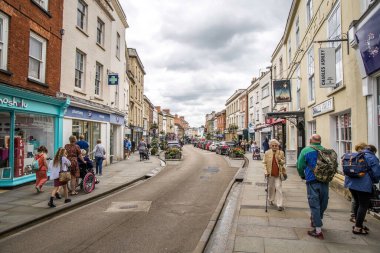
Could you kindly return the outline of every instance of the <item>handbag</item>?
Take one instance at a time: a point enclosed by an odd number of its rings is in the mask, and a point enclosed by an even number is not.
[[[71,179],[71,175],[70,171],[62,171],[62,164],[60,169],[59,176],[59,182],[64,183],[66,183],[70,181]]]

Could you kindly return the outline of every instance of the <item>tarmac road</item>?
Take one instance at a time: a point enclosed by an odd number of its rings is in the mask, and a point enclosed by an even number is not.
[[[147,181],[81,208],[55,218],[11,236],[0,241],[0,252],[96,252],[192,252],[200,239],[225,190],[239,168],[230,168],[223,157],[207,151],[200,150],[190,146],[184,146],[184,160],[180,162],[169,162],[164,170],[156,176]]]

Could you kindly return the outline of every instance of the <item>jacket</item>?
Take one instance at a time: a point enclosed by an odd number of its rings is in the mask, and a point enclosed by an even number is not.
[[[272,166],[273,156],[274,154],[272,149],[270,149],[265,152],[263,161],[264,167],[264,172],[270,176],[272,171]],[[285,158],[284,153],[282,150],[277,150],[275,155],[275,159],[277,164],[279,168],[279,175],[284,174],[286,174],[285,162]]]
[[[364,151],[363,149],[364,156],[369,168],[369,171],[363,177],[359,178],[352,178],[348,176],[345,176],[345,187],[351,189],[362,192],[367,192],[371,193],[372,191],[372,184],[374,183],[378,183],[380,178],[380,169],[379,160],[375,155],[374,153],[369,150],[365,149]]]
[[[306,179],[306,182],[311,182],[316,181],[315,175],[314,175],[313,171],[316,166],[317,162],[318,155],[318,151],[309,146],[307,147],[303,148],[298,158],[297,163],[297,170],[299,175],[302,179]],[[319,144],[321,143],[313,143],[312,146],[317,149],[322,150],[325,148]]]
[[[50,180],[58,179],[59,177],[59,173],[61,170],[60,162],[59,164],[58,162],[58,166],[54,166],[53,161],[54,160],[51,160],[48,167],[49,167],[50,175]],[[62,171],[69,171],[68,167],[72,164],[70,162],[66,157],[62,157]]]

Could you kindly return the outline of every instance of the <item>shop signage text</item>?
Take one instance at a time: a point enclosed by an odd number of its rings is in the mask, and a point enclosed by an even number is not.
[[[70,106],[67,110],[65,116],[77,118],[94,120],[97,121],[101,121],[110,122],[110,116],[109,114],[105,114],[98,112],[84,109],[80,108],[72,107]]]
[[[13,99],[5,98],[7,97],[3,98],[0,97],[0,104],[3,105],[10,107],[25,108],[29,107],[28,106],[28,104],[22,99],[19,101],[16,100],[16,97],[13,97]]]
[[[312,115],[313,117],[332,111],[334,111],[334,102],[333,98],[331,98],[319,104],[312,107]]]
[[[335,54],[335,48],[319,48],[319,64],[320,84],[320,88],[336,87],[336,68],[335,63],[336,65]]]

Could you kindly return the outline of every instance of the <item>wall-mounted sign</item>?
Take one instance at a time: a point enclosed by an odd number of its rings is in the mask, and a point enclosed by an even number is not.
[[[312,115],[313,117],[329,112],[334,111],[334,102],[333,98],[331,98],[323,102],[312,107]]]
[[[110,117],[110,123],[113,124],[120,125],[124,125],[124,117],[116,114],[111,114]]]
[[[5,97],[0,96],[0,105],[5,107],[18,108],[27,108],[28,106],[28,104],[22,99],[14,97],[11,98]]]
[[[320,84],[320,88],[336,87],[336,65],[335,48],[319,48],[319,66]]]
[[[278,103],[291,102],[291,89],[290,80],[281,80],[277,81],[274,81],[273,83],[274,95],[274,99],[275,103]]]
[[[116,73],[111,73],[109,74],[108,75],[108,85],[118,85],[119,83],[119,75]]]
[[[98,112],[80,108],[74,107],[69,106],[66,111],[65,116],[76,118],[87,119],[91,120],[100,121],[110,122],[110,116],[111,115]]]
[[[380,11],[380,7],[372,16],[356,33],[356,38],[358,42],[359,46],[360,53],[364,64],[367,75],[371,75],[380,69]]]

